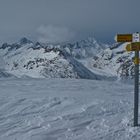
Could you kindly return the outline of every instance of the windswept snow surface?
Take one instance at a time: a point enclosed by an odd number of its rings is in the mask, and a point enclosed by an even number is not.
[[[133,123],[133,84],[124,84],[117,81],[112,82],[108,81],[86,80],[60,79],[27,79],[1,79],[0,82],[0,140],[138,140],[140,136],[140,128],[136,128],[132,127]]]

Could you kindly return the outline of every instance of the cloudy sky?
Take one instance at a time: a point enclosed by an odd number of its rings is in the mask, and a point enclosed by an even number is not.
[[[99,40],[106,43],[113,42],[115,34],[120,33],[130,33],[140,31],[140,20],[139,16],[140,12],[140,0],[0,0],[0,43],[5,42],[15,42],[21,38],[21,37],[25,36],[33,40],[38,40],[44,42],[62,42],[83,39],[89,36],[94,36]]]

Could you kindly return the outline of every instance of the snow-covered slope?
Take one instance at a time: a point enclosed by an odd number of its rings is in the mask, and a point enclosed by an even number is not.
[[[92,59],[92,68],[97,68],[102,70],[113,75],[119,76],[121,78],[132,78],[134,74],[134,65],[133,61],[134,53],[132,52],[126,52],[125,48],[127,44],[127,43],[117,43],[112,46],[104,50],[97,55]]]
[[[17,48],[13,45],[4,49],[1,49],[1,53],[5,62],[5,67],[6,71],[14,75],[19,77],[24,76],[24,75],[38,78],[45,77],[57,77],[74,78],[78,77],[76,73],[76,72],[73,71],[73,68],[66,59],[62,56],[60,51],[58,50],[50,50],[46,48],[33,48],[33,44],[31,43],[29,44],[25,44]]]
[[[2,79],[0,82],[1,93],[0,94],[0,140],[139,140],[140,127],[133,128],[133,85],[128,85],[118,82],[97,81],[93,80],[49,79],[16,79],[10,80]]]
[[[3,58],[5,71],[16,76],[17,77],[30,76],[28,77],[41,78],[45,77],[50,78],[73,78],[94,79],[103,79],[107,77],[103,77],[99,76],[101,74],[96,74],[92,72],[82,64],[77,61],[71,53],[72,52],[68,52],[68,48],[62,45],[54,45],[50,44],[46,45],[46,46],[39,43],[40,42],[34,43],[26,38],[22,38],[18,43],[12,44],[11,45],[6,43],[1,46],[0,51],[0,57]],[[89,45],[89,47],[89,48],[95,48],[95,51],[100,48],[94,40],[94,47]],[[80,45],[83,46],[79,49],[87,49],[88,47],[88,46],[84,46]],[[74,47],[76,49],[75,51],[77,54],[76,50],[80,48]],[[93,51],[92,54],[93,56]]]
[[[4,78],[15,77],[13,75],[7,72],[3,69],[0,69],[0,78]]]

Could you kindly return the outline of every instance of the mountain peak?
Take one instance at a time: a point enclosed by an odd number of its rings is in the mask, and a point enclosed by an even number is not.
[[[22,45],[29,44],[33,42],[31,41],[25,37],[24,37],[20,39],[19,43]]]
[[[84,41],[89,43],[96,44],[97,42],[97,40],[93,37],[89,37],[84,40]]]
[[[8,43],[3,43],[1,47],[3,49],[7,48],[9,45]]]
[[[37,42],[36,41],[35,46],[41,46],[43,45],[39,42]]]
[[[88,38],[87,36],[87,40],[92,41],[96,41],[96,38],[94,37],[89,36]]]

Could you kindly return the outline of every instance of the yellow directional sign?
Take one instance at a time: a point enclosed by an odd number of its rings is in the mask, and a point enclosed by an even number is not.
[[[116,39],[117,42],[132,42],[133,40],[133,35],[131,34],[117,34]]]
[[[135,47],[140,48],[140,42],[133,42],[131,43],[133,47]]]
[[[126,49],[126,51],[129,51],[127,52],[132,51],[131,44],[127,44]]]
[[[134,42],[132,43],[131,43],[126,46],[126,50],[129,51],[140,51],[140,42]]]
[[[139,64],[140,60],[139,58],[134,58],[134,62],[135,64]]]

